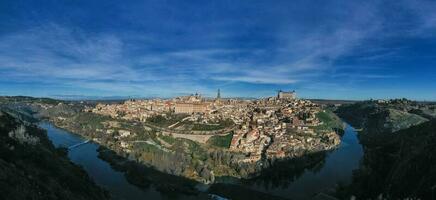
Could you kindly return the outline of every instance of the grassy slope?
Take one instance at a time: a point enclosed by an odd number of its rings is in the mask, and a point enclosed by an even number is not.
[[[229,148],[230,146],[231,141],[233,136],[233,133],[229,133],[229,134],[223,136],[217,135],[211,137],[207,142],[209,144],[218,147],[225,148]]]
[[[388,123],[391,128],[393,132],[408,128],[412,126],[420,124],[425,122],[428,121],[427,119],[415,114],[410,113],[394,109],[389,109]]]
[[[330,110],[326,109],[326,110],[320,112],[316,115],[322,124],[316,127],[315,130],[320,131],[330,131],[334,130],[335,131],[339,131],[344,129],[344,124],[340,118]]]

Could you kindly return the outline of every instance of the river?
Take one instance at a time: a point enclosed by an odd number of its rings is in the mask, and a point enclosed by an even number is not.
[[[289,176],[284,176],[280,175],[280,180],[276,180],[272,181],[264,178],[259,178],[248,181],[233,181],[232,184],[286,198],[297,199],[307,199],[317,193],[325,191],[334,187],[337,183],[341,183],[345,184],[350,183],[353,170],[358,168],[360,160],[363,155],[363,151],[357,137],[356,131],[351,127],[347,125],[345,132],[342,138],[342,142],[337,149],[323,155],[318,164],[313,167],[299,171],[298,176],[291,172]],[[175,196],[167,196],[167,194],[161,193],[151,186],[145,190],[129,183],[126,179],[123,173],[115,170],[106,162],[98,158],[98,144],[91,142],[86,144],[79,146],[69,151],[68,156],[73,162],[83,167],[94,181],[99,185],[108,190],[115,199],[173,199]],[[49,123],[40,123],[40,127],[46,129],[49,138],[53,143],[57,147],[61,146],[66,147],[80,143],[85,141],[86,139],[58,128]],[[196,197],[179,194],[176,199],[194,199]]]
[[[72,162],[81,166],[82,166],[92,179],[99,185],[109,191],[114,199],[126,200],[141,199],[168,199],[168,197],[155,190],[153,187],[148,188],[145,190],[129,183],[126,179],[123,173],[115,170],[106,162],[99,158],[97,150],[99,146],[98,144],[91,142],[75,148],[69,151],[68,155]],[[44,122],[39,124],[39,126],[47,130],[48,137],[56,147],[67,147],[86,141],[86,139],[58,128],[49,123]],[[180,195],[179,199],[194,199],[193,197]]]

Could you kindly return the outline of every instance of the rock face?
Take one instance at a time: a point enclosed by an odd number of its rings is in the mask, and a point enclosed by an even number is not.
[[[44,131],[28,123],[22,121],[5,112],[0,111],[0,199],[109,199],[108,194],[93,183],[84,170],[70,162],[66,156],[66,152],[60,149],[55,149],[47,137]]]

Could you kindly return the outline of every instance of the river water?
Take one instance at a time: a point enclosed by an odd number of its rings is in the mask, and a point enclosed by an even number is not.
[[[281,176],[281,180],[273,181],[260,178],[248,181],[231,183],[247,188],[286,198],[295,199],[308,199],[317,193],[325,191],[332,188],[339,183],[347,184],[351,182],[352,171],[359,167],[359,162],[363,155],[363,151],[357,137],[356,132],[353,128],[347,125],[341,144],[336,150],[326,153],[316,166],[300,171],[298,175],[286,176]],[[156,190],[152,186],[146,189],[142,189],[127,182],[124,173],[116,171],[106,162],[98,158],[98,144],[90,142],[86,144],[79,146],[69,151],[68,156],[73,162],[83,167],[94,181],[99,185],[108,190],[115,199],[173,199],[175,196],[169,196]],[[49,138],[53,143],[57,147],[61,146],[66,147],[83,142],[87,139],[55,127],[49,123],[41,123],[40,127],[46,129]],[[188,196],[181,194],[176,199],[195,199],[195,196]]]

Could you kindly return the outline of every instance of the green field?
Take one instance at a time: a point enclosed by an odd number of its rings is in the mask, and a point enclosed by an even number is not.
[[[225,148],[229,148],[230,146],[231,141],[233,136],[233,133],[229,133],[229,134],[223,136],[215,135],[217,136],[213,136],[206,142],[209,144],[218,147]]]

